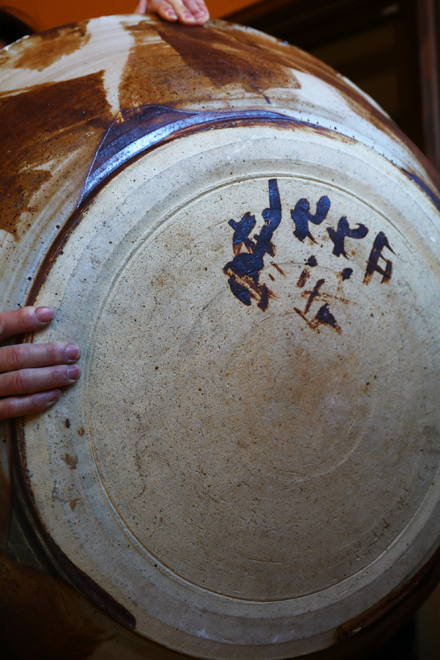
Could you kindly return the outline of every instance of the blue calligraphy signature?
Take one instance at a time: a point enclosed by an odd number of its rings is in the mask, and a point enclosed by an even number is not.
[[[250,306],[253,299],[257,300],[257,306],[263,311],[267,309],[270,298],[274,295],[266,285],[260,283],[260,274],[264,267],[264,256],[268,254],[274,256],[275,250],[272,240],[273,235],[280,224],[282,215],[281,203],[277,179],[269,179],[269,207],[262,212],[264,224],[259,234],[254,236],[252,241],[249,236],[256,224],[255,216],[247,212],[240,221],[230,220],[229,225],[234,229],[233,242],[234,259],[226,264],[223,271],[227,276],[230,289],[234,296],[246,306]],[[242,252],[242,246],[246,251]]]

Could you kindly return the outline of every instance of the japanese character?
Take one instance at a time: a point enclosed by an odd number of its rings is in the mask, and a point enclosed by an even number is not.
[[[319,332],[318,326],[323,324],[331,327],[336,330],[336,332],[341,333],[341,329],[338,324],[335,318],[331,312],[328,303],[324,303],[319,309],[315,316],[312,320],[307,319],[307,315],[315,299],[322,297],[333,297],[331,296],[326,296],[320,292],[321,286],[325,283],[325,279],[319,279],[312,291],[306,291],[301,295],[308,296],[308,298],[305,309],[302,311],[295,307],[294,309],[296,313],[300,315],[310,328]]]
[[[255,225],[255,217],[247,213],[238,224],[232,220],[228,224],[235,229],[233,239],[234,259],[226,264],[222,272],[229,276],[228,281],[231,291],[237,299],[245,305],[250,306],[252,298],[258,300],[257,306],[265,311],[273,294],[266,285],[259,282],[260,273],[264,266],[264,256],[268,254],[274,257],[275,249],[271,241],[274,233],[281,221],[281,203],[277,179],[269,179],[269,207],[262,212],[264,223],[259,235],[254,235],[254,242],[249,239],[249,235]],[[248,252],[240,251],[243,244]]]
[[[314,242],[317,243],[309,230],[308,223],[311,222],[316,225],[320,225],[326,217],[330,208],[330,201],[327,196],[323,196],[318,200],[315,216],[309,212],[310,205],[308,200],[304,198],[300,199],[295,206],[294,210],[291,210],[291,217],[295,224],[294,236],[303,243],[307,236]]]
[[[383,257],[382,252],[385,247],[395,254],[394,250],[392,249],[386,236],[383,232],[379,232],[376,237],[367,262],[367,266],[363,282],[368,285],[375,271],[383,276],[381,282],[382,283],[387,283],[390,281],[392,273],[392,262],[384,257]],[[385,268],[379,265],[379,259],[382,259],[385,263]]]
[[[256,224],[255,216],[252,216],[248,211],[238,223],[235,220],[231,219],[228,224],[234,229],[233,242],[233,249],[235,255],[239,254],[243,243],[248,250],[248,251],[253,252],[255,245],[249,238],[249,235],[254,228]]]
[[[366,237],[369,231],[365,225],[359,223],[357,227],[358,228],[350,229],[346,216],[340,218],[336,231],[330,227],[326,229],[334,245],[332,254],[338,257],[342,254],[347,260],[348,258],[345,248],[345,238],[362,239]]]

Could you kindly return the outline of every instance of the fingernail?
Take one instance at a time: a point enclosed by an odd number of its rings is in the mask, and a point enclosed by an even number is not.
[[[71,365],[73,366],[68,367],[67,374],[68,372],[68,378],[73,381],[78,379],[81,373],[79,367],[75,365]]]
[[[40,322],[45,323],[52,321],[54,317],[54,313],[52,309],[47,307],[38,307],[35,311],[35,315],[36,317]]]
[[[184,12],[183,15],[184,19],[192,22],[196,20],[195,19],[194,16],[190,13],[188,12]]]
[[[54,390],[56,391],[49,392],[46,396],[48,405],[52,405],[53,403],[57,401],[61,394],[61,390]]]
[[[74,344],[69,344],[66,348],[65,350],[65,354],[68,360],[71,361],[75,361],[79,359],[81,354],[80,348]]]
[[[172,9],[168,9],[166,12],[167,15],[171,18],[176,19],[178,18],[176,13]]]

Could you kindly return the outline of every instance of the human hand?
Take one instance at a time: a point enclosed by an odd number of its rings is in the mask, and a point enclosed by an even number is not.
[[[196,25],[203,26],[209,18],[209,12],[205,4],[204,0],[147,0],[139,0],[135,12],[139,14],[152,13],[156,13],[165,20],[173,22],[177,21],[187,25]]]
[[[74,344],[63,342],[56,342],[48,344],[19,344],[0,348],[0,420],[43,411],[57,401],[61,394],[59,388],[76,382],[80,375],[80,368],[75,364],[80,356],[80,348]],[[0,313],[0,342],[18,334],[38,330],[46,326],[53,318],[53,311],[46,307],[26,307],[20,310]]]

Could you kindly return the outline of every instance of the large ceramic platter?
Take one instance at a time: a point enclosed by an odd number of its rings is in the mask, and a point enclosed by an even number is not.
[[[218,23],[199,31],[167,26],[141,17],[99,19],[52,36],[53,44],[79,43],[52,63],[33,64],[39,37],[14,47],[4,56],[2,84],[8,102],[26,114],[22,121],[29,136],[32,124],[26,97],[55,108],[37,121],[49,135],[51,119],[60,123],[49,140],[32,134],[26,147],[16,149],[22,205],[4,226],[2,253],[8,280],[2,303],[24,302],[56,308],[56,319],[35,341],[73,340],[81,345],[83,376],[48,413],[26,418],[16,429],[23,489],[53,559],[68,579],[92,599],[103,592],[121,618],[141,635],[175,651],[202,658],[272,659],[291,658],[330,647],[341,636],[355,633],[392,594],[405,593],[412,578],[423,573],[438,548],[440,531],[439,270],[440,223],[433,174],[377,108],[351,85],[300,52],[251,31]],[[204,57],[215,51],[210,70]]]

